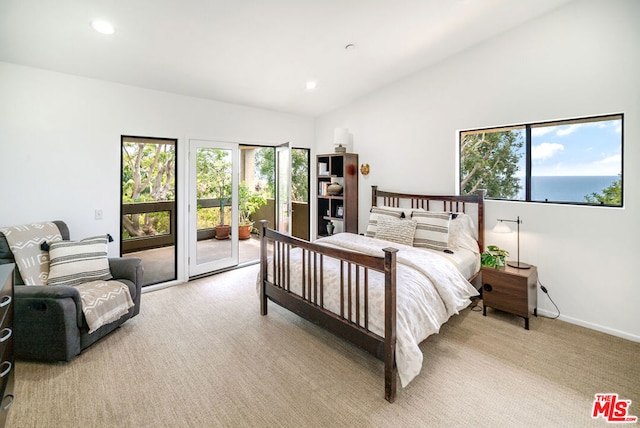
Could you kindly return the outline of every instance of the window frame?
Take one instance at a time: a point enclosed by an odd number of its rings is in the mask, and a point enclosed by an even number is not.
[[[608,114],[575,118],[525,123],[512,125],[460,130],[458,134],[458,183],[459,193],[462,194],[463,190],[461,186],[463,178],[461,174],[463,166],[462,142],[464,135],[485,132],[498,132],[514,130],[524,130],[524,150],[525,162],[524,187],[525,195],[524,199],[495,198],[485,195],[485,199],[512,202],[519,202],[566,205],[620,208],[624,208],[624,113]],[[532,129],[538,128],[609,121],[611,120],[620,120],[620,158],[620,205],[599,203],[568,201],[532,200]]]

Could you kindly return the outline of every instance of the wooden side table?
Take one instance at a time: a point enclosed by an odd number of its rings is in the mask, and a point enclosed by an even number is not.
[[[525,329],[529,330],[529,318],[531,314],[537,317],[537,281],[538,275],[536,266],[532,266],[528,269],[519,269],[507,266],[499,269],[486,267],[482,267],[482,281],[483,315],[486,316],[486,308],[490,307],[523,317],[525,320]]]

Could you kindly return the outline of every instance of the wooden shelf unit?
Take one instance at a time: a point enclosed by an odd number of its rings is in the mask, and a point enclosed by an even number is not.
[[[327,225],[330,221],[334,223],[335,227],[334,233],[345,232],[358,233],[358,154],[352,153],[334,153],[317,155],[316,170],[316,231],[317,237],[328,236]],[[324,187],[333,182],[339,182],[343,187],[342,193],[338,195],[321,194]],[[338,217],[338,207],[342,207],[342,217]],[[321,169],[321,165],[325,165],[327,167]]]

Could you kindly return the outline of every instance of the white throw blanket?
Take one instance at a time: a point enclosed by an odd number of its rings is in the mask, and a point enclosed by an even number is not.
[[[89,328],[89,333],[92,333],[102,326],[114,321],[125,315],[134,304],[129,291],[128,286],[119,281],[111,280],[108,281],[98,280],[75,285],[74,287],[79,290],[82,303],[82,309]]]
[[[400,250],[397,254],[397,289],[396,293],[397,315],[397,340],[396,351],[398,372],[403,388],[421,371],[423,356],[418,344],[432,334],[439,332],[440,327],[452,316],[470,304],[470,297],[477,295],[477,291],[455,267],[451,262],[435,253],[421,249],[349,233],[342,233],[317,240],[317,244],[354,251],[370,255],[383,255],[382,248],[394,247]],[[384,273],[369,271],[369,330],[384,337]],[[339,314],[340,302],[339,287],[328,284],[339,284],[340,270],[338,260],[325,257],[323,262],[325,287],[324,304],[325,308]],[[302,275],[299,249],[291,250],[291,291],[299,294],[301,290],[301,281]],[[365,316],[361,314],[361,324]],[[267,271],[272,275],[272,268]]]
[[[3,233],[12,252],[19,271],[25,285],[46,285],[49,272],[49,256],[48,252],[41,249],[41,243],[62,240],[58,226],[52,222],[42,222],[2,228],[0,230]]]

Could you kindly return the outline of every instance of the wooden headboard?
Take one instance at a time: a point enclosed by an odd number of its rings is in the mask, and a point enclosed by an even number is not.
[[[379,190],[377,185],[372,186],[372,206],[406,207],[407,208],[420,208],[430,211],[464,212],[470,215],[477,221],[478,241],[481,253],[484,250],[484,191],[479,191],[473,195],[462,196],[456,195],[422,195],[402,193]]]

